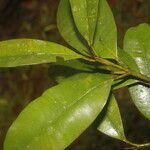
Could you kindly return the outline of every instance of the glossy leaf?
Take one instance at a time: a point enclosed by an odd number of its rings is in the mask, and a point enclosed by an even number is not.
[[[86,46],[85,42],[82,37],[78,31],[76,27],[72,16],[70,4],[69,0],[61,0],[59,4],[57,16],[57,23],[59,31],[67,43],[78,51],[83,54],[87,54],[88,52],[88,50]]]
[[[107,105],[107,108],[103,118],[102,119],[98,127],[98,130],[106,134],[111,137],[124,141],[126,141],[126,136],[125,138],[123,126],[120,113],[118,105],[116,100],[114,96],[112,95],[111,94],[110,100]]]
[[[142,84],[137,84],[133,86],[132,86],[129,88],[130,94],[132,98],[133,101],[137,107],[141,112],[143,115],[149,119],[150,119],[150,87],[148,86],[146,86]]]
[[[97,25],[94,40],[94,46],[93,44],[94,50],[98,56],[100,56],[104,58],[116,59],[117,61],[117,31],[115,21],[113,15],[109,6],[106,0],[100,0],[99,3],[99,9]]]
[[[80,0],[82,1],[76,0],[70,0],[71,8],[72,8],[72,12],[76,26],[77,26],[77,28],[83,37],[88,41],[89,45],[92,45],[93,43],[93,39],[95,31],[97,21],[98,9],[99,0]]]
[[[150,76],[150,26],[147,24],[142,24],[137,27],[130,28],[127,32],[125,36],[124,45],[124,49],[136,62],[139,68],[141,73],[145,75]],[[130,93],[133,100],[138,109],[142,112],[143,115],[149,119],[150,119],[150,88],[141,84],[142,85],[136,85],[130,88]]]
[[[15,39],[17,40],[12,40],[4,41],[0,42],[0,67],[10,67],[26,65],[39,64],[44,63],[55,62],[60,59],[61,60],[68,60],[75,59],[83,57],[82,56],[65,47],[55,43],[38,40],[28,39]]]
[[[49,150],[61,150],[65,148],[83,132],[94,120],[104,107],[108,97],[111,88],[112,80],[110,75],[90,74],[81,74],[68,79],[68,80],[52,88],[47,91],[40,97],[36,100],[27,106],[10,128],[7,134],[6,139],[4,145],[4,150],[11,150],[9,149],[18,150],[23,150],[27,149],[34,150],[42,150],[40,149]]]

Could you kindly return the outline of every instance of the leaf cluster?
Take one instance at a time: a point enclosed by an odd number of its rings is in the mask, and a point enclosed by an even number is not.
[[[31,65],[35,64],[55,62],[55,65],[67,66],[76,70],[76,74],[68,78],[65,77],[65,71],[63,77],[59,81],[58,85],[44,92],[45,93],[31,103],[24,109],[16,120],[9,129],[4,144],[4,150],[16,150],[25,149],[36,150],[40,149],[51,150],[60,150],[64,149],[68,146],[100,115],[101,119],[97,128],[101,132],[117,139],[121,140],[138,148],[149,146],[149,144],[134,144],[126,139],[120,113],[118,105],[114,95],[112,91],[128,85],[133,101],[139,110],[146,118],[150,119],[150,90],[149,86],[150,80],[150,26],[147,24],[142,24],[136,27],[130,28],[125,34],[123,50],[117,46],[117,30],[113,15],[109,6],[106,0],[84,0],[80,1],[76,0],[61,0],[59,5],[57,18],[58,28],[62,36],[71,48],[68,48],[58,44],[46,41],[31,39],[17,39],[0,42],[0,67],[13,67],[25,65]],[[101,112],[105,109],[105,113]]]

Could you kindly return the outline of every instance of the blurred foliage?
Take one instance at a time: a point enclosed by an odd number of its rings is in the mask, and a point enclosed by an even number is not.
[[[56,84],[55,75],[55,70],[53,66],[49,64],[40,65],[5,69],[0,69],[0,149],[2,149],[2,144],[4,140],[5,135],[8,128],[18,115],[21,110],[32,100],[41,95],[44,90]],[[65,44],[58,31],[56,24],[56,14],[59,1],[60,0],[0,0],[0,40],[15,38],[21,38],[21,37],[42,39],[52,41],[59,43]],[[118,31],[118,43],[122,48],[122,43],[125,31],[130,27],[138,24],[144,22],[150,23],[150,0],[129,0],[131,1],[123,0],[108,0],[111,6],[117,23]],[[144,143],[150,141],[150,121],[146,120],[138,111],[132,103],[129,98],[128,92],[125,88],[115,92],[119,100],[118,102],[121,108],[121,112],[125,129],[127,136],[130,140],[135,142]],[[122,149],[127,146],[123,143],[108,137],[98,132],[94,123],[91,127],[84,132],[68,149],[73,150],[117,150]],[[60,69],[60,73],[64,72]],[[136,132],[138,129],[138,133]]]

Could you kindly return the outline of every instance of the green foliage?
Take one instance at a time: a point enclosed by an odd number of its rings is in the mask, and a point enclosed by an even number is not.
[[[117,104],[116,100],[113,94],[112,94],[109,99],[108,102],[105,112],[105,114],[100,122],[100,125],[98,126],[98,130],[114,138],[120,139],[121,140],[126,141],[125,134],[124,136],[124,131],[122,122],[121,117],[119,110],[119,108]]]
[[[46,91],[43,95],[33,102],[22,112],[18,118],[11,127],[8,132],[5,143],[4,148],[5,150],[13,149],[18,150],[22,149],[26,149],[26,148],[35,150],[36,149],[54,149],[61,150],[68,146],[71,142],[81,134],[94,120],[101,111],[105,105],[107,101],[109,94],[112,82],[112,78],[110,75],[92,74],[79,74],[79,75],[72,77],[68,79],[64,82]],[[77,90],[78,88],[78,92],[74,92]],[[18,139],[18,141],[15,140]]]
[[[150,26],[146,24],[143,24],[135,28],[129,29],[125,36],[124,49],[122,50],[117,48],[117,34],[115,22],[110,8],[106,0],[85,0],[81,1],[73,0],[61,0],[58,9],[58,27],[61,34],[69,45],[72,47],[72,50],[57,44],[37,40],[25,39],[12,40],[0,42],[0,67],[11,67],[44,63],[54,62],[58,65],[75,70],[75,73],[71,72],[72,77],[66,78],[67,74],[64,70],[61,82],[56,86],[48,90],[40,97],[26,107],[12,125],[7,133],[4,145],[4,150],[13,150],[28,149],[33,150],[37,149],[54,150],[64,149],[72,143],[96,118],[99,115],[101,119],[99,123],[98,130],[112,137],[123,141],[137,148],[141,148],[150,145],[150,144],[134,144],[128,141],[125,136],[118,105],[112,91],[125,86],[130,86],[129,90],[135,104],[144,115],[149,119],[150,117],[150,91],[149,87],[150,79],[149,75],[150,71],[149,65],[150,59]]]
[[[81,53],[86,54],[88,53],[88,49],[87,46],[83,40],[82,36],[81,36],[76,27],[74,23],[74,22],[71,11],[69,0],[61,0],[58,8],[57,21],[58,28],[60,32],[63,37],[68,43],[70,45],[80,52]]]
[[[145,75],[150,76],[150,36],[150,26],[147,24],[142,24],[137,27],[132,28],[128,30],[125,37],[124,46],[125,51],[135,60],[141,73]],[[140,84],[136,84],[130,88],[131,98],[132,96],[133,101],[137,107],[142,113],[143,115],[149,119],[150,119],[150,90],[149,85]]]
[[[100,0],[99,3],[99,9],[97,21],[97,26],[95,30],[95,35],[94,39],[95,39],[93,47],[94,47],[94,50],[98,56],[106,58],[116,59],[116,60],[118,59],[117,52],[117,31],[115,21],[112,13],[108,4],[106,0]]]
[[[61,0],[59,5],[58,14],[58,27],[62,36],[63,36],[66,41],[78,51],[84,54],[89,55],[92,53],[94,53],[99,56],[106,58],[110,58],[117,59],[117,35],[115,22],[111,11],[106,1],[107,0],[99,0],[101,1],[95,0],[94,1],[88,0],[84,0],[79,3],[79,1],[75,0],[70,0],[70,4],[69,5],[69,0]]]
[[[70,1],[72,12],[74,19],[76,25],[78,30],[81,34],[87,41],[90,44],[88,45],[92,45],[93,44],[93,40],[96,26],[98,14],[98,10],[99,0],[84,0],[79,3],[78,0],[70,0]]]
[[[12,67],[25,65],[38,64],[43,63],[56,62],[58,58],[58,60],[67,60],[81,58],[82,56],[77,54],[65,47],[55,43],[38,40],[26,39],[19,39],[15,40],[11,40],[0,42],[0,67]]]

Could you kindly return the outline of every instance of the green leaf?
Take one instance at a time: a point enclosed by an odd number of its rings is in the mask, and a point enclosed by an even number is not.
[[[58,60],[68,60],[75,59],[83,57],[82,56],[65,47],[55,43],[38,40],[28,39],[15,39],[17,40],[12,40],[4,41],[0,42],[0,67],[10,67],[26,65],[39,64],[44,63],[55,62]]]
[[[134,103],[140,111],[146,118],[150,119],[150,87],[148,86],[146,86],[142,84],[137,84],[135,85],[130,87],[129,90],[131,96]]]
[[[130,28],[127,32],[125,36],[124,45],[124,49],[135,61],[141,73],[145,75],[150,76],[150,25],[146,24],[142,24],[136,27]],[[130,93],[133,100],[138,109],[140,110],[143,115],[149,119],[150,119],[150,88],[141,84],[142,85],[136,85],[130,88]]]
[[[86,44],[84,40],[78,31],[76,27],[72,16],[70,4],[69,0],[61,0],[59,4],[57,16],[57,23],[59,31],[67,43],[78,51],[83,54],[87,54],[88,52],[88,48],[87,50]]]
[[[82,1],[76,0],[70,0],[71,8],[72,8],[72,12],[76,26],[77,26],[77,28],[83,37],[88,41],[89,45],[91,45],[93,44],[93,40],[96,26],[97,21],[98,9],[99,0],[80,0]]]
[[[140,72],[138,67],[135,61],[127,52],[122,49],[118,49],[118,52],[119,62],[120,60],[123,65],[131,70],[132,70],[138,73]]]
[[[6,136],[6,139],[4,145],[4,150],[11,150],[9,149],[18,150],[23,150],[27,149],[34,150],[60,150],[64,149],[84,131],[94,120],[101,111],[105,105],[111,88],[112,80],[110,75],[92,74],[81,74],[68,79],[68,80],[52,88],[47,91],[40,97],[36,100],[27,106],[10,128]]]
[[[124,141],[126,141],[126,136],[125,138],[123,126],[120,113],[119,108],[117,104],[117,102],[114,96],[115,95],[111,95],[111,96],[108,102],[107,107],[105,111],[104,117],[102,119],[98,127],[98,130],[106,134],[111,137]]]
[[[88,47],[87,44],[88,43],[91,48],[96,54],[98,56],[106,58],[115,59],[117,60],[117,32],[115,23],[113,15],[109,6],[106,0],[83,0],[79,2],[80,1],[74,0],[70,0],[70,4],[69,5],[69,0],[61,0],[60,3],[58,11],[58,27],[60,32],[66,41],[73,47],[78,51],[83,54],[86,54],[91,55]],[[85,38],[88,42],[86,44]],[[71,13],[71,9],[72,7],[72,11]],[[70,6],[71,3],[71,8]]]
[[[136,144],[129,141],[126,138],[124,131],[124,129],[120,113],[118,105],[114,95],[112,94],[111,94],[106,106],[105,107],[105,108],[100,115],[102,116],[100,116],[101,118],[100,123],[98,127],[98,130],[103,133],[113,138],[115,138],[124,142],[125,142],[130,145],[134,147],[139,148],[145,147],[149,145],[149,143],[145,144]]]
[[[113,15],[109,6],[106,0],[100,0],[99,3],[99,9],[97,25],[94,40],[94,44],[93,46],[94,50],[98,56],[105,58],[116,59],[117,61],[117,31],[115,21]]]

